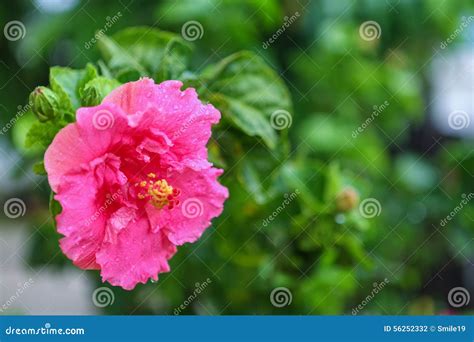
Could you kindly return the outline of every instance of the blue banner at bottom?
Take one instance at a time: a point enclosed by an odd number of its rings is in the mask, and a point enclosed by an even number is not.
[[[375,341],[415,341],[474,342],[474,317],[464,316],[0,316],[0,341],[57,341],[61,340],[74,341],[137,341],[145,340],[170,342],[187,341],[246,341],[297,342],[314,341],[322,342],[329,341]]]

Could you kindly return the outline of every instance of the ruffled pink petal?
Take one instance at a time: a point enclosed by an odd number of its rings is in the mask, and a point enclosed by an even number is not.
[[[101,268],[101,274],[103,281],[108,281],[111,285],[120,286],[127,290],[131,290],[135,287],[137,283],[145,283],[150,279],[158,280],[158,273],[167,272],[170,270],[168,263],[168,259],[172,257],[176,251],[176,247],[161,233],[152,233],[150,227],[148,220],[145,216],[137,216],[135,220],[129,222],[127,226],[118,232],[115,243],[106,242],[97,254],[97,262]]]
[[[84,269],[97,269],[99,268],[95,261],[95,254],[101,245],[104,234],[105,226],[107,217],[101,211],[96,197],[98,188],[96,180],[92,173],[82,173],[63,177],[62,181],[58,188],[58,194],[54,197],[62,205],[62,212],[56,218],[58,232],[64,236],[60,241],[60,245],[65,255],[69,257],[73,262],[77,266]]]
[[[44,159],[45,164],[45,168],[48,174],[49,183],[54,192],[57,192],[61,177],[70,171],[77,169],[83,163],[87,162],[93,158],[93,153],[89,150],[85,144],[78,143],[81,139],[77,124],[69,124],[58,133],[49,147],[46,151]]]
[[[129,82],[115,89],[103,99],[102,104],[113,103],[119,106],[129,115],[137,114],[145,110],[148,106],[161,102],[160,95],[156,90],[156,86],[153,80],[149,78],[143,78],[134,82]],[[179,82],[177,81],[169,81],[172,82]]]
[[[103,156],[83,164],[83,168],[76,173],[72,173],[62,176],[55,198],[62,206],[62,213],[57,216],[57,231],[65,236],[60,242],[63,251],[77,266],[85,269],[98,267],[95,261],[95,254],[100,247],[107,227],[111,224],[119,225],[115,216],[109,217],[113,208],[122,206],[124,191],[121,190],[128,180],[119,169],[121,160],[116,156],[108,153]]]
[[[44,160],[49,182],[52,189],[56,192],[63,176],[68,173],[77,171],[86,163],[112,150],[115,145],[123,138],[123,133],[126,129],[127,125],[126,117],[119,107],[112,105],[102,105],[95,107],[81,108],[76,112],[77,123],[70,124],[64,128],[57,134],[52,143],[46,151]]]
[[[118,234],[132,222],[136,217],[136,208],[128,207],[124,207],[126,206],[120,208],[112,214],[107,223],[106,231],[104,240],[105,242],[114,244],[117,243],[117,238]]]
[[[162,115],[156,108],[150,107],[140,116],[139,127],[151,127],[150,131],[155,134],[162,131],[170,141],[169,150],[160,157],[161,163],[169,166],[175,169],[182,170],[187,167],[196,170],[206,169],[213,165],[207,161],[208,153],[206,145],[210,137],[212,121],[204,115],[192,114],[193,118],[185,120],[181,125],[173,126],[170,122],[163,124],[166,119],[166,115]]]
[[[162,132],[170,139],[172,146],[166,160],[172,167],[180,169],[190,167],[196,170],[211,167],[207,160],[207,152],[206,145],[211,135],[211,126],[220,120],[220,113],[211,105],[204,105],[198,98],[196,91],[191,87],[181,92],[182,83],[178,81],[166,81],[157,85],[150,79],[145,78],[135,82],[128,83],[116,89],[104,99],[102,103],[113,103],[120,106],[129,116],[129,124],[140,129],[149,129],[156,132]]]
[[[217,177],[222,174],[222,170],[214,168],[198,171],[187,169],[181,173],[176,172],[170,175],[169,182],[173,187],[180,189],[181,193],[179,197],[180,205],[172,210],[165,208],[158,210],[150,204],[146,208],[153,231],[162,231],[169,239],[173,243],[177,245],[196,241],[211,224],[211,219],[220,215],[223,209],[223,204],[228,195],[228,190],[217,182]]]

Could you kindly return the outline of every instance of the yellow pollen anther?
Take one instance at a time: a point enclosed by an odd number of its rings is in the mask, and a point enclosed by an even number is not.
[[[146,199],[150,200],[151,204],[160,210],[166,206],[170,209],[179,204],[179,200],[177,198],[181,192],[179,190],[172,187],[165,179],[161,179],[153,181],[156,177],[155,173],[150,173],[146,176],[151,180],[144,180],[139,182],[134,185],[144,189],[141,189],[137,195],[140,200]]]

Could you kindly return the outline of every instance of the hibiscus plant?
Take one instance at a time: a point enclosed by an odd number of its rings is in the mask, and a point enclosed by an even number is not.
[[[27,134],[27,146],[39,145],[45,152],[44,160],[35,165],[35,172],[47,175],[52,190],[50,208],[56,222],[57,231],[63,236],[59,243],[64,254],[82,269],[100,269],[102,280],[131,291],[136,284],[158,279],[158,274],[169,271],[168,261],[177,251],[177,246],[196,241],[211,224],[211,220],[221,214],[224,202],[229,196],[227,188],[219,184],[217,177],[224,171],[212,165],[231,170],[236,161],[233,151],[222,149],[219,142],[232,136],[238,137],[232,149],[256,150],[254,155],[269,153],[267,167],[277,164],[289,150],[283,130],[291,118],[291,103],[289,93],[280,77],[256,54],[245,51],[234,54],[197,72],[188,69],[193,47],[178,35],[146,27],[126,29],[110,37],[104,36],[97,43],[103,58],[95,65],[89,64],[80,70],[63,67],[51,67],[48,87],[38,86],[29,96],[33,112],[38,119]],[[263,202],[284,183],[274,182],[269,189],[262,189],[257,177],[258,158],[249,158],[238,173],[244,179],[242,183],[257,202]],[[212,124],[217,124],[213,139],[209,142]]]

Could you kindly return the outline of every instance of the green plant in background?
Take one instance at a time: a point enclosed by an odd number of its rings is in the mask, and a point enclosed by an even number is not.
[[[157,82],[176,78],[197,89],[200,97],[216,106],[223,114],[222,122],[215,129],[208,149],[213,162],[227,171],[221,179],[232,194],[223,214],[195,246],[183,246],[171,264],[172,272],[161,277],[158,283],[138,287],[132,293],[113,288],[117,300],[106,312],[171,314],[193,295],[197,283],[213,280],[180,314],[348,314],[374,290],[374,284],[389,281],[359,314],[437,313],[449,307],[445,297],[452,287],[467,283],[472,274],[474,209],[471,201],[444,226],[439,223],[463,200],[462,194],[471,194],[474,163],[471,140],[444,140],[427,124],[430,107],[428,74],[432,48],[455,30],[457,19],[473,7],[466,2],[442,3],[431,1],[386,2],[364,1],[356,6],[327,1],[302,2],[250,1],[238,5],[231,1],[186,1],[178,3],[131,4],[128,12],[121,8],[90,5],[105,17],[120,10],[124,17],[99,39],[95,48],[73,60],[76,68],[96,60],[82,69],[56,66],[50,69],[49,86],[35,89],[29,97],[38,120],[31,126],[27,141],[39,156],[60,128],[74,120],[75,108],[97,104],[117,85],[149,75]],[[47,263],[57,253],[57,236],[50,225],[40,230],[49,240],[44,246],[40,236],[32,252],[32,263]],[[381,38],[370,40],[361,38],[359,25],[371,19],[381,26]],[[37,41],[47,33],[59,37],[60,14],[30,39]],[[261,47],[295,11],[301,14],[267,49]],[[292,304],[280,305],[270,300],[273,289],[287,288]],[[203,29],[195,39],[182,34],[186,22],[197,21]],[[93,35],[92,31],[66,34],[81,47]],[[18,136],[33,123],[27,114],[14,129],[13,136]],[[155,22],[144,13],[154,12],[158,28],[125,26]],[[30,78],[31,84],[39,84],[45,68],[34,67],[40,73]],[[73,18],[80,27],[86,16]],[[26,42],[22,49],[33,49]],[[161,28],[181,34],[166,33]],[[40,163],[34,169],[41,173]]]

